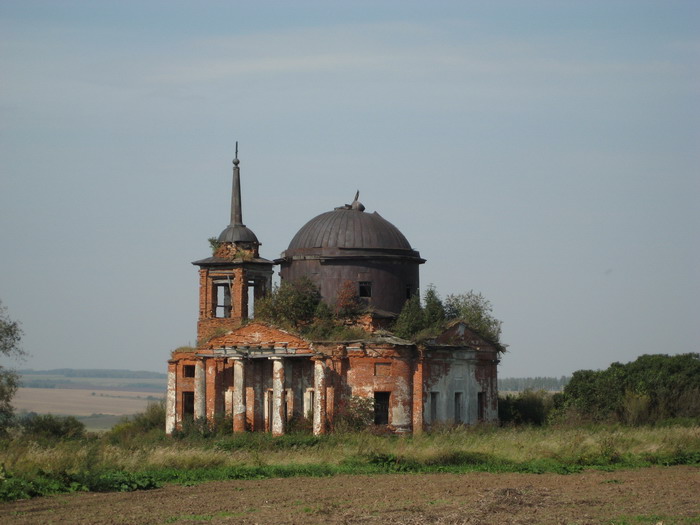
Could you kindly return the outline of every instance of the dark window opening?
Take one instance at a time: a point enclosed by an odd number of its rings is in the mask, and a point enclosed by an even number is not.
[[[458,424],[463,422],[463,418],[462,413],[463,409],[462,404],[462,392],[457,392],[454,396],[454,423]]]
[[[358,293],[359,297],[364,298],[368,298],[372,297],[372,283],[368,281],[360,281],[359,284],[359,289]]]
[[[183,413],[183,417],[188,418],[194,418],[194,392],[183,392],[182,395]]]
[[[304,417],[313,422],[314,408],[314,404],[315,392],[312,390],[307,390],[307,397],[305,405],[305,412]]]
[[[282,393],[283,400],[282,401],[282,409],[283,419],[285,427],[285,429],[287,424],[289,421],[290,415],[288,412],[291,403],[288,404],[287,392],[285,389]]]
[[[227,283],[225,284],[216,284],[214,287],[215,310],[214,315],[218,318],[227,318],[231,317],[231,286]]]
[[[195,376],[195,365],[184,365],[183,368],[183,377],[188,378],[194,378]]]
[[[484,392],[480,392],[477,394],[478,406],[478,419],[479,421],[483,421],[485,417],[485,401],[486,401]]]
[[[390,392],[374,392],[374,423],[377,425],[385,425],[389,424],[389,408]]]
[[[431,423],[437,422],[438,417],[438,406],[439,392],[430,392],[430,419]]]
[[[272,432],[273,404],[273,393],[271,389],[270,389],[265,392],[265,405],[266,409],[265,420],[265,432]]]

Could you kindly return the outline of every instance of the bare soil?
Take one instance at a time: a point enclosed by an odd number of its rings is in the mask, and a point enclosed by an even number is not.
[[[170,485],[158,490],[129,493],[83,493],[0,504],[0,523],[151,524],[174,523],[306,524],[499,524],[700,523],[700,469],[693,467],[668,467],[609,472],[593,471],[570,475],[542,474],[491,474],[487,473],[410,475],[342,476],[327,478],[302,478],[215,482],[191,486]]]

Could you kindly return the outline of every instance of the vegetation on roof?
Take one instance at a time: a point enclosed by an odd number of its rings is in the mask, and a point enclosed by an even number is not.
[[[471,290],[465,293],[448,295],[443,302],[432,284],[426,291],[422,304],[419,296],[415,296],[407,301],[394,326],[394,333],[400,337],[419,342],[427,341],[436,337],[443,332],[455,321],[463,321],[469,328],[487,341],[493,343],[501,351],[506,350],[500,341],[502,322],[494,317],[492,305],[481,293]]]
[[[319,289],[307,276],[293,281],[285,281],[265,297],[257,300],[255,304],[255,319],[295,332],[307,339],[320,341],[365,339],[369,336],[365,330],[353,323],[364,310],[357,296],[346,286],[342,286],[336,302],[332,307],[322,301]]]
[[[342,285],[334,303],[330,305],[323,301],[318,287],[307,276],[294,281],[285,281],[265,297],[257,300],[255,307],[255,319],[295,332],[308,339],[319,341],[333,341],[367,339],[371,336],[357,324],[358,318],[369,311],[361,301],[354,283],[347,281]],[[443,303],[433,285],[427,288],[423,301],[417,295],[408,300],[391,329],[391,333],[400,338],[416,342],[424,342],[438,336],[454,322],[460,320],[476,333],[501,350],[505,348],[500,344],[501,322],[493,316],[491,303],[482,294],[472,291],[461,294],[450,294]]]

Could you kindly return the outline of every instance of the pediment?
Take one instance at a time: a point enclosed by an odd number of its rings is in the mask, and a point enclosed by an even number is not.
[[[300,350],[310,350],[310,342],[289,332],[269,325],[261,322],[252,322],[219,336],[214,338],[206,343],[205,348],[212,349],[239,347],[266,348],[294,348]]]
[[[456,321],[448,326],[443,332],[432,340],[431,343],[443,346],[465,346],[478,349],[497,348],[497,346],[480,335],[472,329],[463,321]]]

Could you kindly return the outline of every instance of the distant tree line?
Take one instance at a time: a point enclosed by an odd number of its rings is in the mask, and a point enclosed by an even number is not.
[[[157,384],[152,382],[111,382],[107,384],[99,384],[87,381],[82,381],[77,378],[75,380],[51,378],[44,379],[40,378],[29,378],[20,375],[18,381],[18,386],[25,388],[69,389],[96,390],[118,390],[159,392],[163,391],[166,385],[166,378],[157,378],[160,380]],[[116,379],[128,379],[126,378],[113,378]]]
[[[163,379],[167,379],[167,374],[163,373],[147,371],[136,371],[120,369],[82,369],[60,368],[61,369],[41,370],[25,369],[16,371],[22,375],[57,375],[66,377],[83,378],[108,378]]]
[[[498,387],[499,391],[512,392],[521,392],[527,390],[540,390],[556,392],[562,391],[571,378],[570,376],[550,377],[542,377],[539,376],[535,377],[499,378]]]
[[[654,424],[677,420],[700,423],[700,353],[688,353],[670,356],[663,354],[643,355],[634,361],[626,364],[614,363],[604,370],[580,370],[573,373],[561,392],[552,394],[534,385],[515,394],[507,394],[499,399],[499,418],[503,423],[523,424],[568,423],[572,424],[592,422],[611,423],[622,423],[631,425]],[[499,380],[499,388],[504,391],[517,391],[508,387],[510,379]]]
[[[643,355],[636,360],[626,364],[615,362],[605,370],[579,370],[573,374],[563,393],[554,396],[554,408],[562,416],[573,416],[595,421],[617,421],[633,424],[643,424],[678,418],[700,418],[700,353],[688,353],[671,356],[663,354]]]

